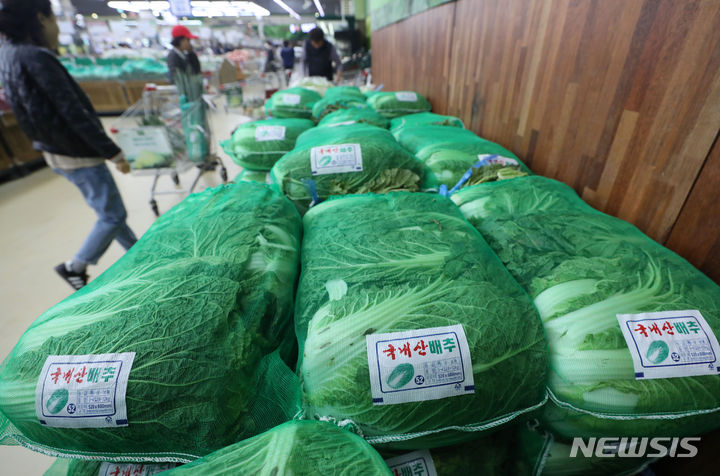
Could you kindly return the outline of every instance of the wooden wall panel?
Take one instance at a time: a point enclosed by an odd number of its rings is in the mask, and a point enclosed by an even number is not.
[[[667,246],[683,256],[717,282],[720,283],[720,218],[717,211],[720,206],[720,135],[714,144],[712,150],[674,226],[667,242]]]
[[[382,78],[373,78],[375,84],[384,84],[384,90],[394,90],[411,89],[420,91],[432,102],[434,110],[441,112],[445,110],[450,82],[450,49],[452,44],[455,3],[451,2],[413,16],[409,19],[372,33],[373,49],[373,76],[379,71]]]
[[[525,160],[534,171],[566,182],[594,207],[634,223],[657,241],[665,243],[681,213],[692,214],[686,203],[720,128],[720,0],[458,0],[373,33],[373,82],[384,83],[391,89],[410,88],[429,96],[437,112],[458,115],[475,133],[504,145]],[[698,185],[715,179],[715,186],[695,187],[694,195],[720,189],[719,176],[711,174]],[[720,219],[720,204],[704,209],[705,219],[717,224]],[[678,235],[669,243],[677,249],[688,249]],[[713,241],[720,238],[720,230],[714,229]],[[696,203],[706,203],[703,197],[695,196]]]

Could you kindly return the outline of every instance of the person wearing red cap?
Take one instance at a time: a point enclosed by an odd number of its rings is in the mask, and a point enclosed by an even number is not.
[[[172,48],[167,57],[170,81],[174,82],[176,72],[182,72],[186,74],[201,74],[199,59],[193,50],[190,40],[199,38],[192,34],[188,28],[182,25],[175,25],[171,31],[172,40],[171,42]]]

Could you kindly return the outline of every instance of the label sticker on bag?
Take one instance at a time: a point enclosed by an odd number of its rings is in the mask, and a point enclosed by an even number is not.
[[[391,471],[394,476],[437,476],[437,472],[430,454],[428,450],[419,450],[403,455],[391,458],[385,460]]]
[[[258,126],[255,130],[255,138],[256,142],[270,141],[281,140],[285,139],[286,126]]]
[[[371,334],[366,336],[367,351],[373,404],[381,405],[430,400],[475,393],[470,352],[462,325],[450,326],[381,334]]]
[[[617,318],[629,349],[633,360],[636,379],[644,379],[665,378],[720,374],[718,359],[720,355],[720,347],[712,330],[698,310],[687,310],[683,311],[666,311],[636,314],[618,314]]]
[[[477,165],[479,167],[495,165],[512,166],[518,166],[519,162],[515,159],[503,157],[495,154],[479,154],[478,159],[479,161]]]
[[[412,102],[417,102],[418,98],[417,93],[413,92],[396,92],[395,94],[397,101]]]
[[[101,428],[124,426],[128,426],[127,411],[125,398],[128,379],[135,355],[134,351],[126,353],[79,355],[52,355],[47,357],[36,387],[35,407],[37,417],[41,424],[51,427],[72,428]]]
[[[359,144],[337,144],[311,148],[311,169],[312,175],[319,175],[350,172],[358,172],[363,170],[361,147]]]
[[[354,120],[347,120],[349,121],[345,121],[327,125],[326,127],[336,127],[346,125],[351,125],[356,123],[356,121]]]
[[[98,476],[153,476],[163,472],[174,468],[178,466],[176,463],[153,463],[149,464],[141,463],[117,463],[103,462],[100,467],[98,474]]]
[[[281,98],[282,99],[282,103],[286,105],[297,105],[299,104],[301,99],[300,95],[287,93],[288,94],[283,94]]]

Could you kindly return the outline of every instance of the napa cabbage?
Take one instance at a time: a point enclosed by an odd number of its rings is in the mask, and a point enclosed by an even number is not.
[[[658,435],[696,433],[720,426],[720,376],[712,375],[659,379],[636,379],[632,360],[616,315],[675,310],[699,310],[716,335],[720,332],[720,287],[680,257],[647,237],[631,224],[597,211],[584,203],[569,187],[550,179],[535,176],[475,186],[461,190],[452,197],[465,216],[484,236],[511,273],[533,298],[549,341],[550,357],[549,387],[555,406],[546,408],[545,418],[552,429],[568,437],[583,435]]]

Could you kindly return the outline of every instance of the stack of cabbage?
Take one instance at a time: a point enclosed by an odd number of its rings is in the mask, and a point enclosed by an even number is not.
[[[292,88],[281,90],[275,93],[266,101],[265,108],[266,114],[274,118],[299,118],[310,119],[312,116],[313,105],[321,99],[321,95],[315,91],[299,87],[292,87]]]
[[[245,183],[217,187],[189,197],[161,217],[123,257],[94,281],[40,316],[26,331],[0,369],[0,437],[3,443],[19,443],[47,454],[113,461],[189,461],[289,420],[299,410],[296,379],[277,353],[288,358],[296,345],[291,324],[293,292],[297,272],[301,220],[292,204],[265,184]],[[95,411],[109,407],[92,403],[98,398],[115,408],[115,417]]]
[[[277,162],[271,172],[271,179],[296,206],[302,214],[312,205],[330,196],[357,193],[385,193],[392,190],[419,191],[433,185],[424,181],[426,177],[425,166],[399,145],[387,130],[364,124],[354,124],[343,127],[311,129],[300,135],[293,150]]]
[[[338,86],[327,90],[324,97],[314,105],[312,113],[314,119],[319,120],[328,114],[338,110],[353,108],[366,108],[366,98],[357,87],[343,86]]]
[[[333,127],[363,123],[387,129],[390,123],[388,119],[378,114],[370,108],[357,108],[341,109],[328,114],[319,122],[317,127]]]
[[[306,417],[327,419],[358,429],[371,444],[390,444],[406,449],[439,446],[474,438],[481,432],[495,428],[541,406],[546,401],[545,384],[547,349],[539,318],[528,296],[507,272],[487,244],[448,198],[436,194],[396,192],[383,195],[362,195],[333,198],[311,209],[305,216],[301,275],[297,295],[295,322],[300,349],[299,373],[302,380]],[[386,339],[388,333],[410,332],[431,336],[394,346],[375,354],[371,339]],[[372,355],[385,356],[380,384],[384,395],[378,401],[374,366],[369,363]],[[452,329],[456,337],[435,337],[437,328]],[[454,380],[458,375],[474,379],[474,389],[464,381]],[[438,342],[459,344],[458,349],[437,346]],[[468,347],[462,350],[460,334],[464,333]],[[411,354],[422,361],[409,360]]]
[[[439,183],[451,188],[460,182],[469,171],[467,180],[461,185],[465,186],[527,175],[531,172],[514,154],[498,144],[480,138],[472,132],[461,127],[451,119],[444,119],[440,121],[451,125],[421,125],[434,119],[427,117],[415,117],[409,115],[406,123],[396,122],[392,132],[400,144],[412,152],[432,170]]]
[[[678,436],[701,433],[720,427],[720,377],[717,372],[717,363],[695,365],[693,375],[688,375],[687,365],[675,367],[673,378],[643,378],[648,369],[669,367],[689,355],[699,357],[713,354],[714,338],[720,331],[720,287],[680,257],[655,242],[628,223],[595,210],[586,204],[566,185],[547,178],[533,176],[466,188],[452,196],[462,212],[486,238],[508,269],[533,298],[542,319],[549,343],[550,357],[549,387],[553,404],[545,407],[544,422],[554,431],[568,438],[580,436]],[[657,317],[656,325],[644,324],[620,326],[621,316],[660,312],[655,314],[634,317],[636,322]],[[699,317],[680,318],[698,313],[704,318],[709,328],[701,329]],[[644,366],[642,373],[636,369],[630,349]],[[637,338],[630,348],[628,332]]]
[[[314,126],[313,120],[291,118],[289,119],[277,119],[261,120],[242,124],[236,128],[230,139],[223,141],[221,145],[225,151],[233,160],[237,164],[245,168],[258,171],[269,171],[275,163],[286,153],[293,149],[296,139],[301,133]]]
[[[432,108],[428,100],[416,92],[408,91],[399,91],[397,92],[378,92],[367,98],[367,104],[380,114],[390,119],[404,115],[425,112],[429,112]]]

